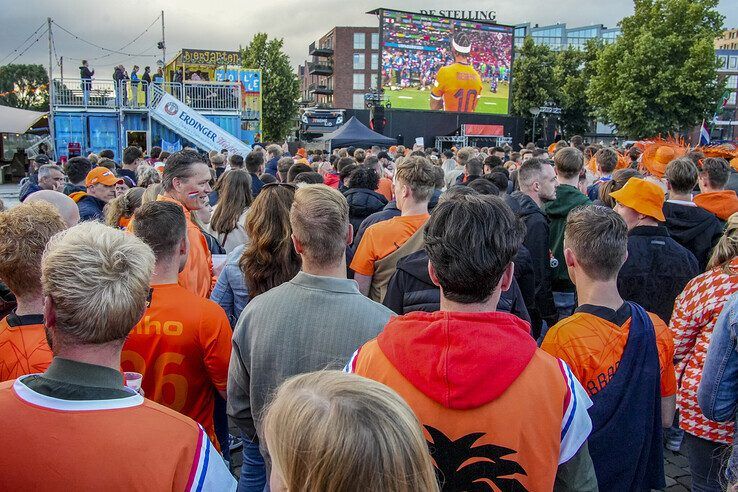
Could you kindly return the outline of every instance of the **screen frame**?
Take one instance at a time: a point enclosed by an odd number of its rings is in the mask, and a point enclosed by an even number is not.
[[[509,28],[511,32],[511,56],[509,72],[509,81],[507,113],[488,113],[466,112],[459,111],[453,112],[447,112],[440,110],[435,110],[427,109],[423,110],[413,109],[406,109],[410,111],[457,114],[472,114],[487,115],[510,116],[511,112],[514,77],[515,47],[515,25],[502,24],[485,20],[462,19],[451,17],[447,17],[441,16],[388,8],[380,8],[367,13],[376,14],[379,19],[379,43],[378,58],[377,89],[382,96],[384,95],[384,86],[382,76],[382,56],[384,45],[384,21],[385,11],[403,14],[409,14],[434,19],[438,18],[451,20],[472,22]]]

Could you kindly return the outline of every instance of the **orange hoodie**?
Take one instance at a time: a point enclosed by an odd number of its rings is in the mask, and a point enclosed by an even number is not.
[[[558,465],[570,459],[587,437],[592,426],[586,410],[591,403],[564,363],[540,350],[530,335],[528,324],[507,313],[457,313],[440,311],[433,313],[415,312],[392,318],[377,338],[366,343],[355,353],[346,370],[380,382],[394,389],[407,402],[422,424],[435,466],[449,490],[474,490],[492,482],[500,490],[552,490]]]
[[[723,190],[719,191],[702,193],[694,197],[694,203],[703,209],[712,213],[720,219],[726,221],[730,216],[738,211],[738,197],[734,190]]]

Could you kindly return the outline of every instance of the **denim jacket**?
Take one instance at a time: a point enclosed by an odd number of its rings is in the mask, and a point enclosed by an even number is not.
[[[738,334],[738,293],[732,296],[725,305],[715,325],[705,361],[701,380],[698,392],[698,403],[705,417],[711,420],[722,422],[736,418],[736,412],[738,405],[738,352],[737,348]],[[731,480],[736,476],[738,461],[738,447],[734,447],[731,455],[727,472],[728,476]]]
[[[249,300],[249,296],[248,291],[243,274],[239,266],[239,260],[246,245],[240,245],[231,251],[228,255],[226,260],[226,264],[217,281],[210,298],[224,309],[233,329],[239,317]]]

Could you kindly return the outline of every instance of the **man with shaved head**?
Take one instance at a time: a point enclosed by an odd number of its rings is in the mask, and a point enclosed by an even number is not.
[[[29,195],[24,203],[32,203],[38,201],[42,201],[50,203],[58,212],[68,227],[72,227],[78,223],[80,219],[79,210],[75,202],[69,197],[61,192],[49,190],[41,190]]]

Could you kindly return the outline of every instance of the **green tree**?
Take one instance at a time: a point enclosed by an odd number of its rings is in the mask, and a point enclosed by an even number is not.
[[[262,113],[264,134],[262,140],[267,141],[272,141],[284,139],[293,124],[298,110],[299,83],[287,55],[283,52],[283,39],[268,39],[266,33],[258,33],[253,38],[250,44],[242,49],[242,67],[253,69],[262,69]]]
[[[529,111],[533,107],[541,107],[548,99],[556,100],[557,92],[554,77],[555,56],[546,45],[536,45],[531,36],[525,38],[522,48],[516,53],[513,69],[512,114],[525,118],[526,133],[530,138],[532,127],[533,117]],[[540,135],[539,129],[536,134]]]
[[[593,111],[586,93],[602,44],[593,39],[587,45],[585,50],[577,50],[572,47],[562,51],[556,55],[556,64],[554,68],[554,76],[555,84],[558,89],[558,96],[557,101],[562,110],[560,118],[560,124],[566,137],[578,134],[586,133],[589,129],[593,118]]]
[[[612,44],[605,47],[596,64],[596,72],[591,81],[587,93],[600,118],[615,125],[619,132],[634,138],[647,138],[657,134],[684,130],[694,126],[713,109],[721,91],[717,79],[717,65],[713,41],[722,31],[723,16],[716,11],[718,0],[635,0],[635,14],[620,21],[622,35]]]
[[[7,94],[0,97],[0,105],[10,106],[16,108],[41,111],[49,111],[48,74],[41,64],[11,64],[0,67],[0,94]]]

